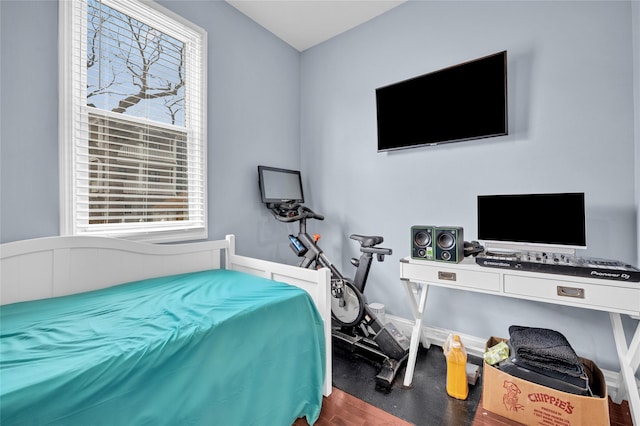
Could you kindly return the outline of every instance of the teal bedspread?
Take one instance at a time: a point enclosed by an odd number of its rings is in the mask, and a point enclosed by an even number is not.
[[[3,426],[14,425],[244,425],[290,426],[298,417],[305,417],[312,424],[317,420],[322,402],[322,387],[325,371],[325,345],[321,318],[307,292],[292,286],[230,270],[213,270],[135,282],[97,291],[50,299],[0,306],[0,422]]]

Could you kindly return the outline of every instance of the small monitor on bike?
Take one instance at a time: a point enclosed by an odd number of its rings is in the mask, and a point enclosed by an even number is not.
[[[304,203],[302,184],[300,171],[277,168],[259,165],[258,168],[259,182],[262,202],[268,204],[297,203]]]

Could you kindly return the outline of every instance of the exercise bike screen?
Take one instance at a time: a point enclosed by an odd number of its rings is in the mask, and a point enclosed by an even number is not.
[[[273,203],[294,202],[303,203],[304,201],[300,171],[282,169],[264,166],[258,166],[261,195],[263,203]]]

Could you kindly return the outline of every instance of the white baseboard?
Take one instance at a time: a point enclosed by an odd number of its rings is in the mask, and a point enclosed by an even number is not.
[[[425,325],[422,327],[420,341],[423,347],[429,348],[431,344],[438,346],[442,346],[449,334],[454,333],[459,335],[463,343],[468,354],[482,358],[485,351],[485,346],[489,336],[484,338],[463,334],[456,331],[442,328]],[[609,394],[615,402],[619,403],[627,395],[618,395],[618,386],[620,373],[608,370],[601,369],[605,378]],[[393,323],[405,336],[410,338],[415,321],[386,314],[386,320]],[[635,380],[640,390],[640,379]]]
[[[479,357],[483,356],[487,339],[464,334],[447,329],[430,326],[423,326],[421,332],[420,341],[423,347],[429,348],[432,343],[438,346],[442,346],[449,334],[454,333],[459,335],[463,343],[468,354]],[[412,330],[414,325],[414,321],[386,314],[386,319],[394,324],[406,336],[411,336]]]

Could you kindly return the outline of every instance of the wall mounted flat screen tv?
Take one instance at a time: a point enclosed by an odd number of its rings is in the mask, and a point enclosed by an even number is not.
[[[387,151],[429,145],[433,145],[491,137],[508,134],[507,79],[507,51],[494,54],[376,89],[378,151]]]
[[[296,203],[304,203],[304,199],[300,171],[259,165],[258,170],[259,183],[262,202],[269,204]]]
[[[477,196],[477,213],[478,239],[487,242],[520,243],[542,247],[571,248],[586,248],[585,193],[545,193],[543,194],[483,195]]]

